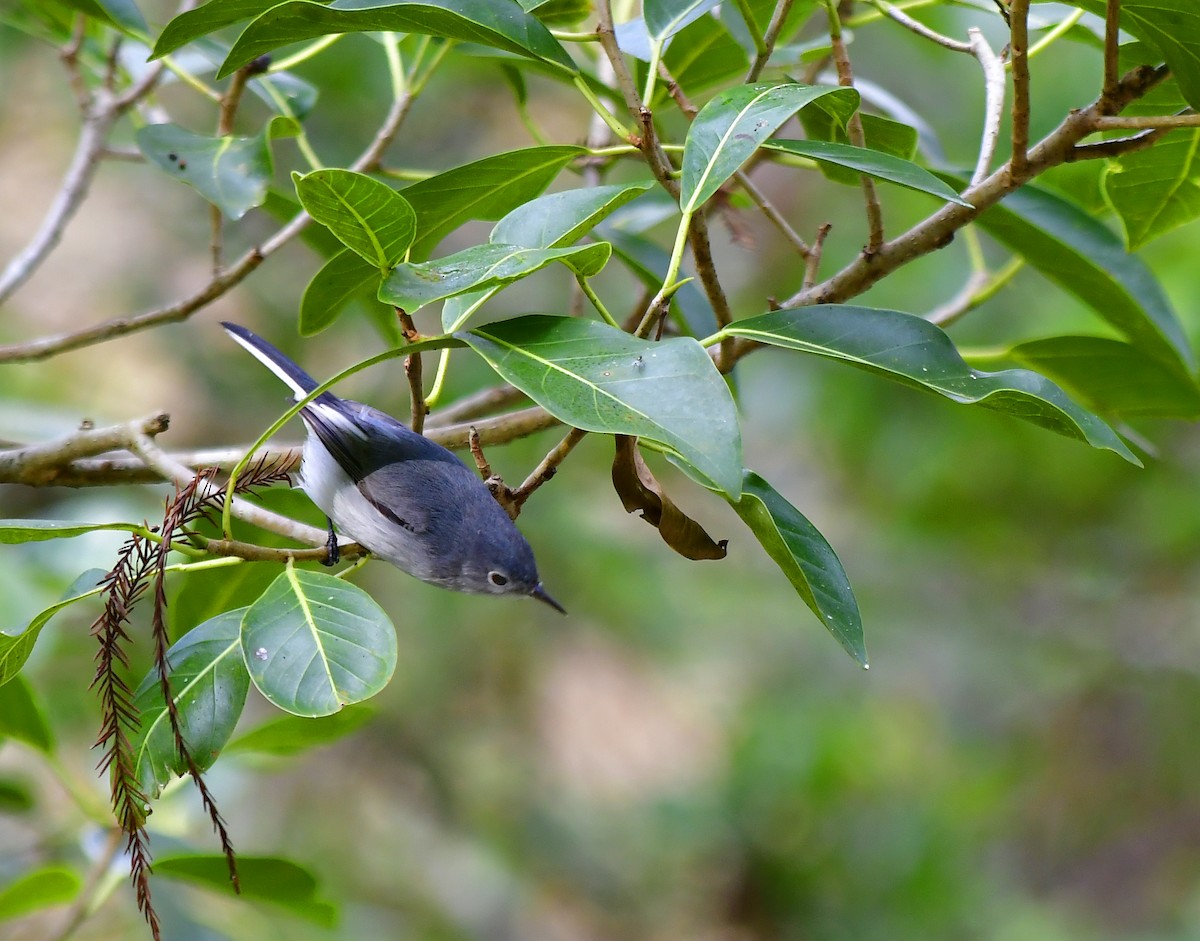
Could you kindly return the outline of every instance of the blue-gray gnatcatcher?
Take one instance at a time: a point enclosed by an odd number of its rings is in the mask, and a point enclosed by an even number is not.
[[[566,614],[565,610],[542,588],[530,546],[478,476],[448,450],[373,407],[338,397],[326,390],[299,412],[308,432],[304,443],[300,486],[330,520],[330,564],[337,559],[337,544],[333,526],[374,554],[424,581],[461,592],[530,595]],[[238,324],[222,324],[230,335],[292,389],[296,402],[317,387],[316,381],[274,346]]]

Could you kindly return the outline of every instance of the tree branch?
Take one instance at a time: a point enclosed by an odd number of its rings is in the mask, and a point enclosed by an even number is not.
[[[1010,48],[1012,59],[1013,89],[1012,122],[1012,157],[1010,163],[1011,173],[1022,181],[1029,178],[1028,158],[1030,109],[1030,78],[1028,64],[1028,10],[1030,0],[1011,0],[1009,7],[1010,33]]]

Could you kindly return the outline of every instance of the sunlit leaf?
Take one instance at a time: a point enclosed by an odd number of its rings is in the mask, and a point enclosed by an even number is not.
[[[103,531],[118,531],[133,532],[140,531],[143,527],[136,524],[120,522],[106,523],[78,523],[56,520],[0,519],[0,544],[15,544],[65,538],[72,538],[94,532]]]
[[[50,866],[26,874],[0,888],[0,920],[14,919],[43,909],[65,904],[72,901],[82,888],[82,880],[72,870],[59,866]]]
[[[410,253],[410,260],[420,261],[426,258],[445,235],[469,220],[496,220],[540,194],[571,160],[586,153],[582,147],[554,145],[501,153],[449,170],[404,188],[401,192],[417,215],[417,234]]]
[[[255,685],[271,703],[297,716],[320,716],[335,713],[347,704],[357,702],[379,693],[391,677],[397,661],[397,640],[391,621],[375,601],[360,588],[328,574],[290,568],[281,573],[262,596],[245,612],[241,632],[242,653]]]
[[[99,594],[100,589],[96,587],[107,573],[101,569],[90,569],[81,574],[64,594],[62,599],[39,613],[23,631],[15,633],[0,631],[0,685],[6,684],[16,676],[27,660],[45,624],[57,613],[69,605],[86,597]]]
[[[170,176],[191,186],[230,219],[240,219],[248,210],[265,202],[273,170],[269,139],[295,133],[299,127],[291,118],[275,117],[261,133],[252,137],[212,137],[196,134],[174,124],[154,124],[140,129],[136,136],[137,145],[145,156]]]
[[[521,279],[555,262],[560,262],[579,274],[590,276],[602,270],[612,251],[607,242],[551,249],[530,249],[517,246],[490,243],[469,248],[455,254],[424,263],[407,263],[396,266],[379,289],[379,300],[413,313],[433,301],[482,288],[510,283]]]
[[[269,5],[269,0],[208,0],[201,5],[176,16],[164,27],[154,46],[152,58],[159,58],[194,40],[233,24],[259,15]]]
[[[192,629],[170,648],[167,655],[172,699],[177,710],[182,737],[199,771],[205,771],[214,763],[234,729],[244,706],[250,683],[240,645],[240,627],[245,607],[218,615]],[[144,794],[153,799],[173,777],[186,775],[191,769],[178,752],[158,673],[153,669],[142,681],[135,694],[134,703],[140,718],[140,733],[134,744],[135,771]]]
[[[1140,467],[1142,463],[1107,424],[1069,399],[1052,381],[1023,368],[990,373],[969,368],[943,330],[923,319],[903,312],[839,305],[822,305],[788,309],[734,322],[722,333],[839,360],[910,386],[936,393],[957,402],[1001,411],[1098,448],[1110,450]]]
[[[621,206],[633,200],[653,187],[654,183],[647,182],[572,189],[545,195],[532,200],[508,213],[494,227],[489,238],[489,242],[533,248],[556,248],[571,245]]]
[[[343,169],[328,168],[292,176],[302,205],[316,221],[327,227],[348,247],[377,269],[383,270],[399,262],[413,241],[416,227],[415,213],[405,198],[385,184],[363,174]]]
[[[913,162],[872,150],[834,142],[802,140],[771,140],[764,145],[771,149],[798,155],[847,168],[872,177],[964,206],[970,206],[950,186],[933,174]]]
[[[702,16],[718,4],[719,0],[643,0],[643,15],[646,26],[652,40],[660,43],[673,35]]]
[[[336,0],[327,6],[310,0],[287,0],[266,10],[250,23],[236,41],[217,77],[222,77],[263,54],[282,46],[337,33],[390,31],[430,35],[484,44],[556,65],[570,74],[577,71],[573,61],[540,21],[509,0]]]
[[[273,904],[326,928],[333,928],[337,921],[337,909],[333,904],[318,897],[318,882],[310,870],[287,859],[239,854],[237,858],[240,896]],[[154,872],[156,876],[181,880],[234,897],[225,855],[198,855],[169,855],[154,859]]]
[[[460,336],[504,378],[565,423],[588,431],[639,436],[671,449],[723,491],[736,497],[740,493],[742,461],[741,439],[736,409],[727,385],[702,347],[691,338],[669,338],[656,343],[637,338],[599,322],[563,317],[530,315],[481,327]]]
[[[860,613],[847,576],[836,554],[822,535],[801,513],[753,471],[745,470],[743,479],[741,500],[731,501],[735,510],[755,535],[769,555],[782,570],[805,603],[845,650],[861,665],[868,666]]]
[[[372,708],[360,704],[347,706],[335,714],[317,718],[286,716],[268,722],[231,741],[225,748],[226,753],[243,752],[287,756],[332,743],[356,731],[374,716],[375,712]]]
[[[35,698],[32,687],[19,675],[0,687],[0,737],[6,736],[23,742],[45,753],[52,752],[54,745],[53,736],[40,705]]]
[[[803,107],[825,98],[824,106],[849,116],[858,105],[858,93],[849,88],[810,86],[792,83],[773,85],[760,83],[734,87],[714,97],[699,113],[690,126],[685,144],[682,168],[680,204],[684,212],[692,213],[707,201],[778,128]]]
[[[1122,221],[1130,251],[1136,250],[1153,239],[1200,217],[1200,130],[1189,129],[1171,132],[1152,147],[1122,155],[1119,159],[1110,161],[1103,182],[1108,200]]]

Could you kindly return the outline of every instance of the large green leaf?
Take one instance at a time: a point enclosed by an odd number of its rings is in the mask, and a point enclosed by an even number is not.
[[[47,908],[68,903],[73,900],[82,888],[82,881],[73,871],[61,866],[49,866],[26,874],[0,888],[0,920],[14,919]]]
[[[19,675],[0,687],[0,740],[7,737],[21,741],[45,753],[53,752],[54,740],[50,728],[29,684]]]
[[[1157,237],[1200,217],[1200,129],[1173,131],[1152,147],[1126,154],[1109,163],[1103,181],[1107,198],[1122,220],[1129,250],[1135,250]]]
[[[838,165],[872,177],[964,206],[970,206],[948,184],[927,170],[910,161],[878,151],[835,142],[804,140],[771,140],[764,145],[770,149],[805,156],[820,162]]]
[[[816,528],[769,484],[753,471],[745,470],[742,483],[742,497],[731,504],[758,539],[768,554],[782,570],[805,603],[840,644],[858,662],[866,668],[867,659],[860,613],[846,574],[834,551]]]
[[[1184,96],[1192,107],[1200,109],[1200,7],[1195,0],[1123,0],[1120,4],[1120,27],[1158,50],[1177,78]],[[1106,10],[1106,0],[1067,0],[1073,5],[1104,18]]]
[[[239,854],[237,860],[240,896],[268,902],[326,928],[333,928],[337,920],[337,908],[318,896],[318,884],[311,871],[287,859]],[[232,895],[227,861],[224,855],[175,855],[156,858],[153,871],[159,876],[186,881],[201,887]]]
[[[588,431],[639,436],[670,449],[735,500],[740,495],[742,463],[740,430],[734,402],[726,384],[701,346],[691,338],[676,338],[655,342],[642,340],[602,323],[566,317],[531,315],[482,327],[460,335],[506,380],[565,423]]]
[[[509,0],[338,0],[326,6],[311,0],[287,0],[262,12],[239,36],[217,75],[221,78],[254,59],[281,46],[338,33],[388,31],[423,34],[483,44],[555,65],[569,73],[577,71],[573,61],[540,21]]]
[[[1021,369],[987,372],[970,369],[948,336],[938,327],[916,316],[896,311],[839,305],[823,305],[786,309],[735,322],[721,333],[843,361],[916,388],[937,393],[953,401],[1005,412],[1097,448],[1111,450],[1140,467],[1140,461],[1108,425],[1070,400],[1054,383],[1036,373]]]
[[[243,752],[287,756],[297,754],[312,748],[332,743],[361,728],[375,713],[372,708],[359,704],[344,707],[341,711],[328,716],[313,718],[288,715],[268,722],[231,741],[225,749],[226,753]]]
[[[802,108],[824,98],[823,106],[847,117],[858,107],[858,94],[853,89],[788,83],[777,85],[759,83],[734,87],[716,96],[703,107],[690,126],[686,140],[682,166],[680,205],[685,212],[694,212],[715,193],[720,187],[781,125]]]
[[[207,770],[213,764],[234,730],[248,696],[249,680],[240,645],[240,626],[246,607],[221,614],[193,628],[171,647],[167,654],[171,692],[179,719],[180,732],[199,771]],[[140,718],[140,733],[134,745],[135,771],[144,794],[153,799],[173,777],[186,775],[190,769],[178,751],[157,670],[151,670],[136,690],[134,702]]]
[[[1194,376],[1151,356],[1134,346],[1115,339],[1091,336],[1058,336],[1021,343],[1009,350],[1005,357],[1047,375],[1089,408],[1101,414],[1123,417],[1155,417],[1193,420],[1200,417],[1200,390]]]
[[[62,599],[40,612],[24,630],[15,634],[0,631],[0,685],[6,684],[16,676],[28,658],[44,626],[55,614],[76,601],[100,593],[98,585],[107,573],[100,569],[90,569],[81,574],[64,594]]]
[[[175,17],[164,27],[155,44],[151,58],[157,58],[170,53],[186,44],[232,24],[258,16],[270,4],[269,0],[209,0],[201,5]]]
[[[350,301],[364,295],[371,299],[380,280],[380,271],[352,250],[347,249],[327,261],[308,284],[302,297],[299,315],[299,333],[304,336],[315,335],[332,324]]]
[[[170,176],[191,186],[230,219],[239,219],[250,209],[263,203],[266,199],[273,168],[269,140],[274,137],[294,133],[299,126],[290,118],[274,117],[260,134],[250,137],[212,137],[196,134],[174,124],[155,124],[140,129],[136,135],[137,144],[142,153]]]
[[[578,274],[590,277],[603,269],[611,253],[611,245],[599,243],[550,249],[533,249],[491,243],[472,247],[446,257],[423,263],[408,263],[397,265],[379,288],[378,299],[411,313],[436,300],[488,287],[506,284],[522,279],[556,261],[566,265]]]
[[[620,207],[636,198],[654,186],[652,182],[645,182],[573,189],[544,195],[512,210],[497,223],[489,237],[489,242],[533,248],[558,248],[572,244]]]
[[[255,685],[271,703],[297,716],[325,716],[378,693],[389,681],[397,662],[397,642],[393,625],[379,605],[363,590],[343,580],[324,573],[287,568],[244,614],[241,632],[242,652]]]
[[[444,172],[406,187],[401,191],[417,215],[417,233],[409,258],[418,261],[425,260],[445,235],[465,222],[478,219],[494,221],[540,194],[571,160],[586,153],[584,147],[553,145],[500,153]]]
[[[914,126],[874,114],[860,114],[865,146],[870,150],[910,161],[916,156],[919,142],[919,133]],[[811,141],[824,141],[846,145],[850,144],[848,130],[844,122],[838,120],[837,116],[819,108],[808,108],[800,113],[800,121],[805,130],[806,138]],[[826,178],[846,185],[859,186],[861,182],[861,175],[853,170],[828,162],[819,164],[822,173]]]
[[[306,211],[318,222],[330,229],[340,241],[381,272],[398,263],[412,243],[416,228],[416,215],[405,198],[385,184],[363,174],[343,169],[327,168],[301,175],[293,174],[297,194]]]
[[[1189,370],[1195,369],[1194,355],[1183,329],[1157,280],[1141,259],[1126,252],[1119,238],[1111,230],[1060,196],[1026,185],[983,213],[978,222],[992,236],[1023,257],[1041,273],[1093,308],[1099,315],[1152,355],[1176,359]]]
[[[144,527],[135,524],[122,522],[106,523],[75,523],[67,521],[49,520],[3,519],[0,523],[0,544],[15,544],[63,538],[71,538],[99,531],[123,531],[130,532],[141,531]]]
[[[661,43],[691,23],[698,19],[718,4],[721,0],[643,0],[643,15],[646,27],[652,40]]]

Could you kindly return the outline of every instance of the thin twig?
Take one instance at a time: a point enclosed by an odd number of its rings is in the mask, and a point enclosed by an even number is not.
[[[924,319],[943,327],[947,327],[997,294],[1024,267],[1024,259],[1018,256],[1012,259],[999,271],[991,272],[981,269],[973,271],[962,288],[954,297],[926,314]]]
[[[884,239],[882,212],[874,181],[864,173],[860,178],[864,197],[865,209],[868,225],[868,240],[863,253],[869,258],[877,252]],[[839,15],[834,0],[824,0],[828,17],[832,53],[838,76],[839,86],[854,87],[852,70],[842,33]],[[847,131],[851,144],[860,148],[865,147],[865,139],[860,113],[856,110],[847,122]]]
[[[406,356],[404,366],[410,389],[411,409],[411,429],[418,434],[422,434],[426,417],[429,413],[429,408],[426,402],[423,387],[423,369],[421,356],[418,352]],[[415,326],[411,316],[401,308],[395,308],[400,321],[403,335],[408,343],[418,342],[422,338]]]
[[[971,186],[976,185],[984,179],[988,173],[997,148],[1000,133],[1005,95],[1006,79],[1003,63],[991,48],[978,28],[972,27],[968,31],[970,49],[979,63],[983,72],[985,85],[985,112],[980,149],[975,169],[971,179]]]
[[[802,258],[807,258],[812,250],[805,241],[792,227],[779,211],[756,186],[745,171],[739,169],[733,176],[755,205],[793,247]]]
[[[823,247],[827,237],[832,228],[831,223],[824,223],[819,226],[810,252],[806,260],[805,273],[803,281],[803,290],[808,290],[816,281],[823,252]]]
[[[1068,159],[1072,161],[1118,157],[1125,154],[1147,149],[1168,133],[1170,129],[1158,128],[1125,137],[1077,145],[1073,149]]]
[[[1013,82],[1012,129],[1012,157],[1010,163],[1012,175],[1019,180],[1028,179],[1028,163],[1030,108],[1030,79],[1027,54],[1028,50],[1028,10],[1030,0],[1011,0],[1009,7],[1010,29],[1010,46]]]
[[[47,941],[67,941],[78,929],[90,914],[92,905],[96,903],[97,894],[114,862],[119,854],[125,833],[120,827],[114,827],[109,830],[108,839],[89,867],[83,886],[69,908],[65,919],[59,930],[49,937]]]
[[[1200,127],[1200,114],[1190,111],[1172,115],[1138,116],[1101,116],[1095,119],[1095,126],[1098,131],[1118,129],[1168,129],[1194,127]]]
[[[971,54],[973,50],[971,45],[944,35],[919,22],[885,0],[870,0],[873,6],[883,14],[917,35],[932,41],[945,48],[953,51]]]
[[[555,475],[558,467],[576,445],[586,436],[587,432],[574,427],[546,456],[512,495],[518,510],[534,492]]]
[[[743,81],[743,85],[756,82],[767,64],[773,52],[783,26],[791,9],[793,0],[777,0],[776,6],[763,39],[762,47],[757,49],[755,59]]]
[[[56,471],[78,459],[130,447],[137,435],[155,435],[166,431],[169,425],[169,415],[164,412],[157,412],[149,416],[117,425],[97,429],[85,427],[66,437],[40,444],[17,449],[0,451],[0,479],[32,485],[47,485],[55,483]]]
[[[624,57],[616,41],[610,0],[597,0],[596,11],[598,22],[596,33],[600,45],[612,69],[617,85],[624,99],[628,112],[635,117],[640,114],[643,104]]]

